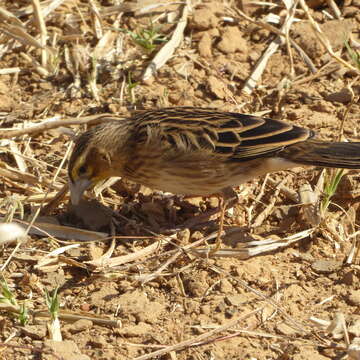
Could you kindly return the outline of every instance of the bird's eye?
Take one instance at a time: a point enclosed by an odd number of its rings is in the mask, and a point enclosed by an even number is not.
[[[85,174],[87,170],[85,165],[82,165],[78,170],[78,171],[80,175]]]

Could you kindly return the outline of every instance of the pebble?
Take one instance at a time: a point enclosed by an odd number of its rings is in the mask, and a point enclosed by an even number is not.
[[[81,319],[73,323],[69,329],[69,332],[74,333],[76,333],[81,332],[90,328],[93,326],[93,322],[90,320],[85,319]]]
[[[288,336],[292,336],[297,334],[297,331],[285,323],[279,323],[281,324],[277,324],[276,327],[277,330],[280,334]]]
[[[315,261],[311,264],[312,269],[318,273],[325,274],[327,274],[340,270],[342,266],[342,262],[341,261],[320,259]]]
[[[351,91],[347,88],[346,87],[337,92],[332,93],[326,96],[325,98],[327,101],[343,103],[344,104],[351,102],[353,95]]]
[[[203,36],[201,38],[198,44],[198,49],[201,56],[206,58],[210,58],[212,55],[212,39],[208,32],[205,32]]]
[[[21,328],[22,333],[26,336],[29,336],[31,339],[38,340],[44,339],[46,337],[47,331],[46,326],[42,325],[26,325],[25,327]]]
[[[227,279],[223,279],[222,281],[221,279],[220,286],[220,291],[223,293],[232,293],[233,291],[233,287],[231,283]]]
[[[350,304],[355,306],[359,306],[360,304],[360,290],[351,290],[349,293],[348,299]]]
[[[355,336],[356,337],[360,337],[360,320],[356,320],[353,324],[348,327],[348,331],[350,334]]]
[[[249,298],[244,294],[233,294],[235,295],[230,295],[226,296],[225,301],[228,305],[239,306],[249,301]]]

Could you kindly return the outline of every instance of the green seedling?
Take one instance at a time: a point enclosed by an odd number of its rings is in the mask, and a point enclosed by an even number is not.
[[[353,49],[350,45],[348,41],[346,39],[345,44],[347,51],[352,61],[356,67],[360,70],[360,52],[356,50]]]
[[[136,44],[142,47],[149,54],[153,52],[159,43],[160,44],[166,42],[167,40],[166,36],[161,35],[159,32],[160,27],[155,27],[151,22],[149,28],[145,28],[141,29],[136,33],[130,32],[130,35]]]
[[[28,308],[27,310],[26,303],[24,302],[20,305],[19,320],[20,324],[23,326],[24,326],[28,323],[29,319]]]
[[[24,301],[20,306],[18,303],[15,296],[10,289],[5,279],[0,279],[0,288],[1,292],[0,297],[0,303],[4,304],[11,307],[12,308],[17,312],[18,312],[18,319],[21,325],[23,326],[28,323],[29,319],[28,311],[26,305]]]
[[[50,313],[51,321],[49,325],[48,323],[48,328],[50,336],[51,339],[57,341],[62,341],[62,337],[60,327],[60,322],[58,317],[60,305],[59,303],[58,292],[58,287],[56,287],[51,296],[47,290],[45,293],[45,297],[47,306]]]
[[[0,302],[4,304],[9,305],[16,307],[18,307],[18,305],[17,301],[15,297],[11,291],[5,279],[1,279],[0,282],[1,293],[0,298]]]
[[[328,178],[325,184],[324,189],[324,197],[322,201],[321,208],[321,212],[323,215],[326,211],[331,201],[331,199],[335,194],[342,177],[344,174],[344,169],[337,169],[332,171],[332,173]]]
[[[60,306],[58,296],[58,287],[56,287],[52,294],[52,296],[46,289],[45,292],[45,298],[47,306],[51,316],[51,319],[54,320],[58,318],[59,308]]]
[[[130,101],[133,105],[136,102],[134,90],[136,86],[138,86],[139,83],[135,81],[135,83],[132,78],[132,73],[130,72],[128,72],[127,77],[127,89],[128,95],[130,99]]]
[[[148,27],[139,29],[135,32],[125,29],[118,28],[114,30],[120,31],[129,35],[135,43],[145,50],[146,54],[151,54],[156,48],[160,44],[168,41],[167,36],[160,34],[160,27],[155,27],[151,20]]]

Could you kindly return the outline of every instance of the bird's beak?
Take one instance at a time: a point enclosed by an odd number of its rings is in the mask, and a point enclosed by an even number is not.
[[[70,179],[69,181],[69,185],[71,200],[71,204],[75,205],[79,204],[84,192],[92,185],[92,182],[88,179],[80,179],[74,182],[73,183]]]

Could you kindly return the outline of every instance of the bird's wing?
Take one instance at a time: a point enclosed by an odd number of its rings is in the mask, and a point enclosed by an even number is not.
[[[234,161],[244,161],[275,154],[286,146],[303,141],[313,136],[312,131],[280,121],[242,114],[218,112],[211,109],[195,108],[165,108],[167,109],[156,110],[140,114],[135,119],[138,123],[138,141],[150,142],[155,139],[159,139],[164,148],[175,148],[180,151],[194,151],[202,149],[210,151],[220,156],[224,156]]]

